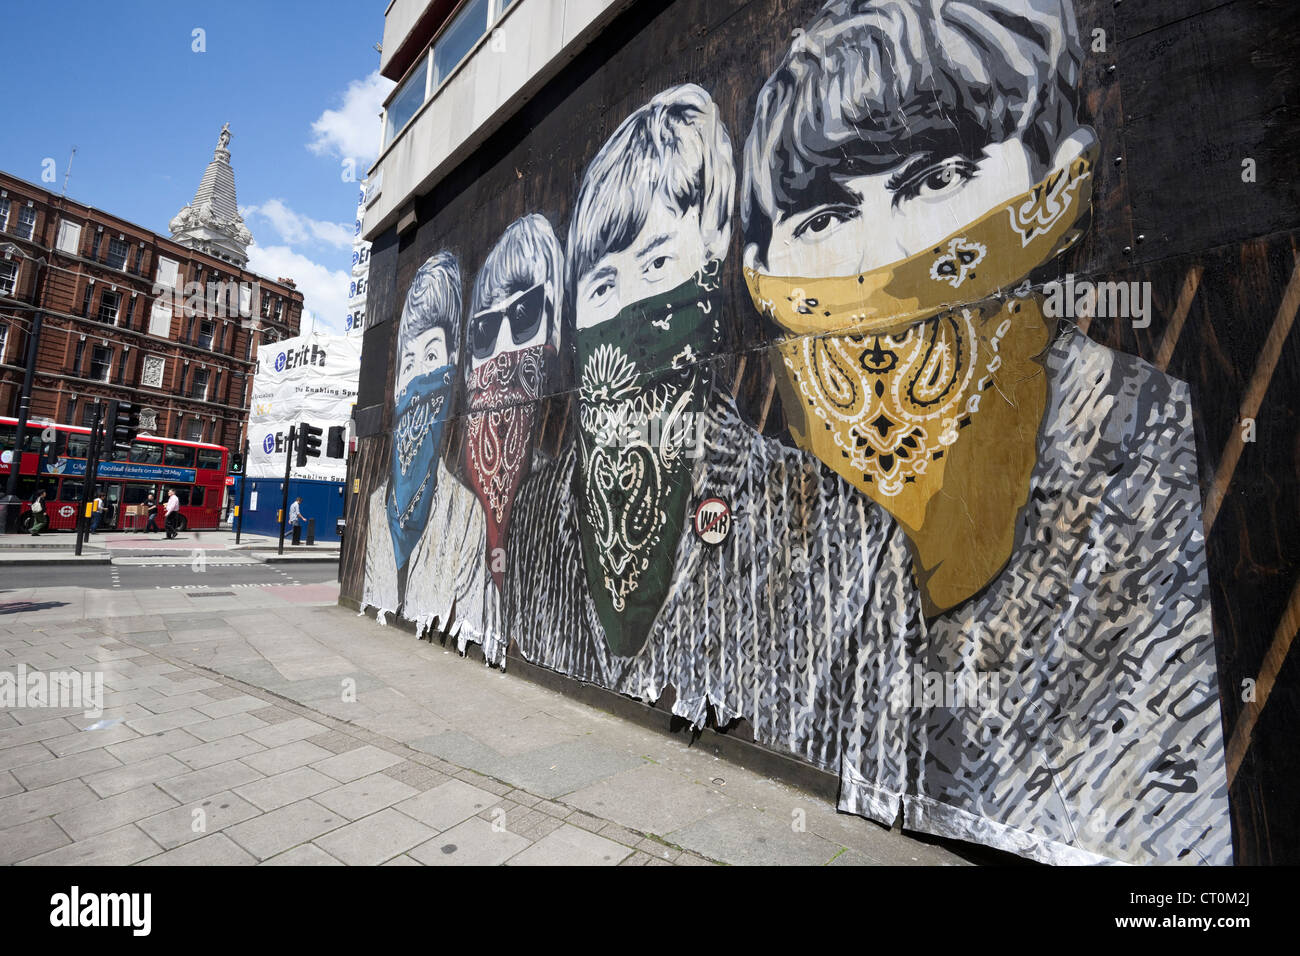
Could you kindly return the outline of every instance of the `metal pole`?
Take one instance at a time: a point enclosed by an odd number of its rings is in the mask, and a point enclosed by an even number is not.
[[[91,438],[86,466],[85,478],[78,510],[76,530],[75,553],[78,557],[82,554],[83,542],[88,519],[85,514],[90,492],[97,480],[97,468],[100,451],[100,425],[103,405],[96,403],[94,409]]]
[[[345,448],[348,454],[345,471],[343,511],[344,521],[344,533],[339,545],[339,559],[336,578],[341,584],[344,545],[348,535],[349,509],[351,497],[351,486],[354,460],[354,456],[351,450],[349,441]]]
[[[283,551],[287,513],[290,475],[292,460],[293,449],[296,437],[296,428],[291,425],[286,451],[286,463],[282,499],[282,506],[280,512],[278,553],[282,555]]]
[[[235,544],[239,544],[244,514],[244,508],[248,477],[248,462],[249,444],[246,438],[243,444],[243,456],[241,461],[240,491],[236,519],[237,519]]]

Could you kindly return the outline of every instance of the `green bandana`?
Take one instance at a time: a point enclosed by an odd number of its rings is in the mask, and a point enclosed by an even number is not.
[[[691,450],[710,381],[708,360],[716,348],[720,330],[718,297],[720,262],[713,261],[692,279],[661,295],[629,305],[614,318],[576,333],[575,341],[579,374],[579,438],[582,460],[582,544],[590,591],[612,652],[620,657],[634,654],[642,647],[672,581],[675,557],[690,496]]]

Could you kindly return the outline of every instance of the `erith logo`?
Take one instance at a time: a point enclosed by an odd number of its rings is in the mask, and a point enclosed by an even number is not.
[[[151,893],[81,893],[78,886],[73,885],[69,893],[58,893],[51,897],[50,925],[56,927],[131,927],[134,936],[149,936],[151,929]]]
[[[327,351],[315,344],[310,344],[299,348],[278,353],[273,364],[275,371],[281,372],[305,365],[312,365],[325,366]]]

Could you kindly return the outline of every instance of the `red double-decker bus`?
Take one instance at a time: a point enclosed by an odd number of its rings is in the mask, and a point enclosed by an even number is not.
[[[180,503],[179,529],[210,530],[219,526],[226,486],[229,453],[225,447],[212,444],[140,435],[130,445],[102,451],[96,483],[103,495],[107,513],[101,515],[100,530],[143,530],[148,522],[143,507],[152,494],[156,503],[165,503],[164,489],[175,489]],[[23,532],[31,530],[30,502],[39,489],[44,489],[51,530],[75,530],[77,511],[84,487],[91,430],[85,427],[28,421],[21,452],[16,452],[16,418],[0,417],[0,492],[6,485],[13,458],[20,454],[18,495],[25,501],[19,527]]]

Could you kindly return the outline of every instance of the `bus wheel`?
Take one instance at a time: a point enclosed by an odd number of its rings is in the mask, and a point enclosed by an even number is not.
[[[21,533],[30,534],[35,521],[35,515],[30,511],[23,514],[19,520],[19,529]]]
[[[176,530],[182,533],[186,531],[188,526],[187,519],[182,515],[178,514],[175,524]]]

